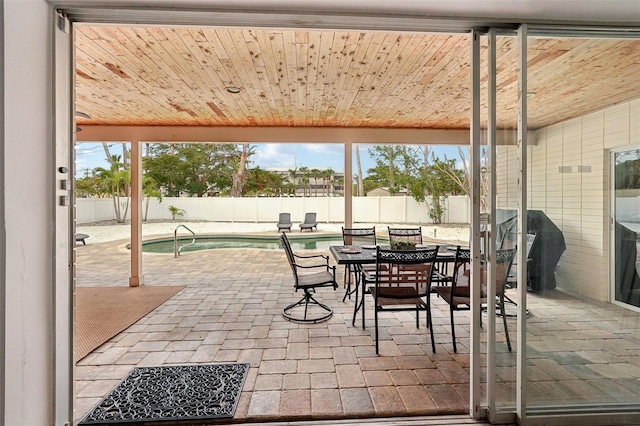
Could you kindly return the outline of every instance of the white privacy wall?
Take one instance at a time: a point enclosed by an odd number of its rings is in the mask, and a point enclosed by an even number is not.
[[[306,212],[315,212],[319,223],[344,223],[344,197],[245,197],[241,198],[219,197],[183,197],[171,198],[167,197],[160,202],[154,198],[149,201],[147,220],[172,220],[169,205],[182,209],[185,213],[179,219],[219,222],[277,222],[279,212],[290,212],[293,223],[302,222]],[[428,216],[428,204],[418,202],[411,197],[399,196],[387,197],[353,197],[353,223],[412,223],[429,224],[433,221]],[[78,198],[76,202],[77,210],[77,224],[91,223],[115,219],[113,199],[87,198]],[[450,196],[445,201],[445,212],[443,216],[443,223],[470,223],[470,204],[467,196]],[[121,212],[125,212],[125,205],[121,203]],[[146,208],[146,199],[143,203],[143,213]],[[126,199],[122,197],[120,202],[124,203]]]
[[[543,210],[563,232],[567,248],[559,263],[556,276],[558,287],[570,293],[602,301],[609,301],[609,279],[610,233],[608,224],[609,210],[609,150],[640,146],[640,100],[633,100],[581,117],[547,127],[538,131],[536,145],[530,146],[528,151],[529,209]],[[503,146],[498,148],[498,207],[516,207],[518,162],[516,146]]]

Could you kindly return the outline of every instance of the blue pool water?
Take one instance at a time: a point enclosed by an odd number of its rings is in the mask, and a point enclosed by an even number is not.
[[[276,249],[282,249],[280,242],[278,237],[264,237],[226,236],[204,237],[196,237],[195,244],[182,248],[181,253],[193,251],[216,249],[241,248]],[[330,245],[338,245],[342,244],[342,239],[341,235],[320,235],[318,236],[299,238],[290,236],[289,240],[294,251],[299,250],[324,250],[328,251]],[[161,240],[151,240],[143,242],[142,247],[142,252],[159,253],[174,253],[174,239],[163,239]],[[178,247],[191,243],[193,239],[192,237],[186,237],[182,238],[178,238]]]

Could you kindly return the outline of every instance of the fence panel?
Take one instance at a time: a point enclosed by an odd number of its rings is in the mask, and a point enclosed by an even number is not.
[[[316,212],[318,222],[344,223],[344,197],[254,197],[248,198],[210,197],[199,198],[195,197],[166,197],[160,202],[155,198],[148,201],[147,220],[171,220],[170,205],[185,211],[180,218],[186,220],[198,220],[218,222],[277,222],[279,212],[290,212],[293,223],[301,223],[306,212]],[[428,224],[432,222],[428,215],[428,206],[424,203],[419,203],[410,197],[400,196],[379,197],[353,197],[353,223],[413,223]],[[82,224],[115,219],[112,199],[90,199],[76,199],[77,211],[77,223]],[[469,199],[465,196],[453,196],[446,199],[443,223],[469,223]],[[143,210],[146,210],[146,200],[143,200]]]

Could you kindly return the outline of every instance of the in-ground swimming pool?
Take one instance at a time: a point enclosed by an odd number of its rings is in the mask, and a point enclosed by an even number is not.
[[[275,249],[282,249],[278,236],[269,237],[267,236],[244,236],[229,235],[225,236],[206,236],[196,237],[195,244],[186,246],[193,241],[193,237],[182,237],[178,238],[178,247],[185,246],[181,249],[181,253],[192,251],[215,249],[242,248]],[[289,236],[289,240],[294,251],[299,250],[329,250],[329,246],[342,244],[342,235],[315,235],[300,238],[293,236]],[[152,253],[174,253],[174,242],[173,238],[165,238],[167,239],[150,240],[142,242],[142,251]]]

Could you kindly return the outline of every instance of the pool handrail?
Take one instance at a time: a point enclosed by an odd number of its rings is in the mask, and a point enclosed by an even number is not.
[[[189,228],[185,225],[184,224],[180,224],[175,228],[174,233],[174,258],[177,258],[180,254],[182,249],[188,246],[195,244],[196,238],[196,234]],[[192,242],[184,245],[183,245],[178,248],[177,243],[177,233],[179,228],[181,228],[181,227],[185,229],[191,233],[193,237]]]

